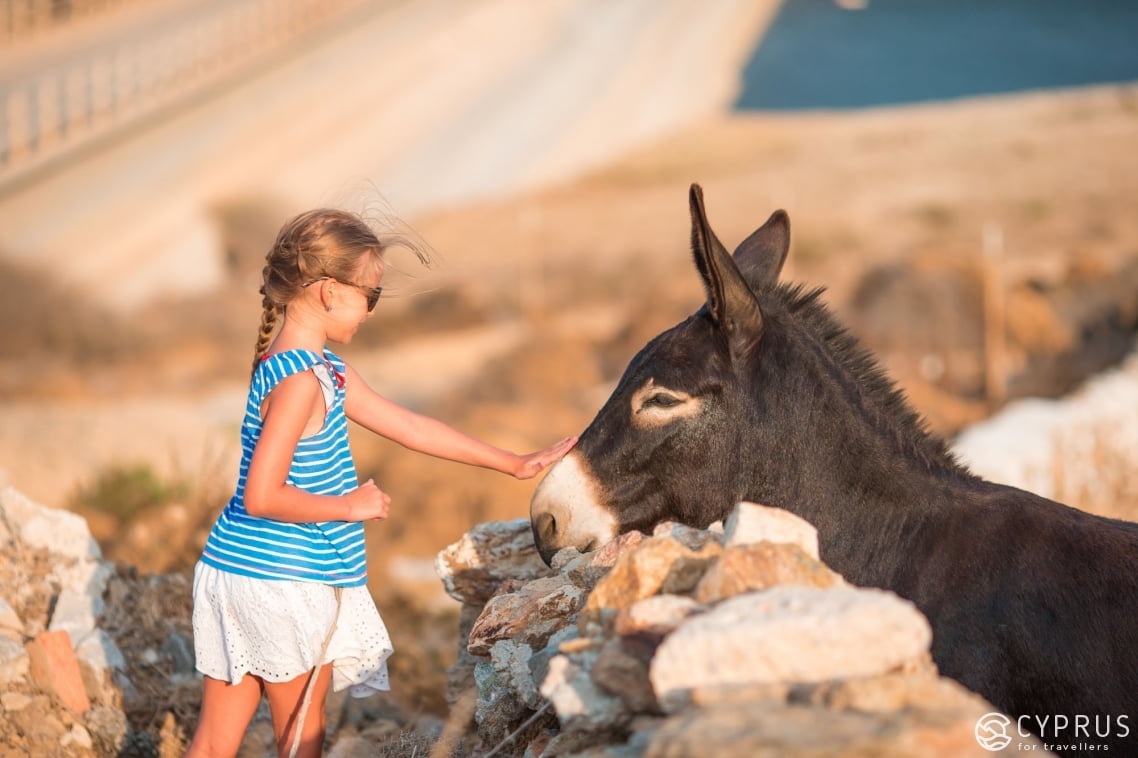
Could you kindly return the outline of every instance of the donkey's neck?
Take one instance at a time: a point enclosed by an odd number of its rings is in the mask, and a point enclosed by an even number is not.
[[[892,569],[881,564],[882,556],[905,555],[905,545],[979,481],[957,463],[941,439],[932,435],[870,355],[830,319],[826,310],[808,299],[801,329],[787,330],[775,344],[776,354],[765,356],[774,366],[799,366],[793,375],[775,371],[760,377],[756,386],[765,388],[767,409],[785,415],[776,426],[784,432],[782,439],[761,441],[767,451],[754,451],[762,462],[755,488],[765,490],[766,502],[801,514],[818,528],[824,558],[853,581],[867,582]],[[788,351],[781,361],[777,351]]]
[[[969,473],[958,463],[941,438],[930,433],[925,423],[868,350],[836,322],[820,299],[822,289],[803,294],[799,288],[786,288],[780,292],[793,316],[787,325],[783,347],[790,352],[786,357],[802,367],[802,372],[794,380],[807,387],[845,429],[851,449],[843,452],[861,455],[869,448],[882,451],[887,467],[892,468],[896,458],[929,474],[953,478],[968,477]],[[825,426],[829,419],[814,419]]]

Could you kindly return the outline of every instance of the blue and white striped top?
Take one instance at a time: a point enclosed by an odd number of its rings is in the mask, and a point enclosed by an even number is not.
[[[315,494],[340,495],[354,490],[359,484],[349,445],[347,420],[344,410],[344,362],[329,351],[290,350],[265,357],[253,375],[241,431],[242,453],[236,490],[211,530],[201,558],[202,562],[219,570],[261,579],[307,581],[347,587],[367,584],[365,539],[362,523],[340,521],[293,523],[252,516],[244,510],[244,489],[252,455],[263,428],[261,405],[271,390],[287,376],[311,369],[332,379],[330,392],[325,384],[326,410],[324,425],[316,434],[300,439],[285,483]]]

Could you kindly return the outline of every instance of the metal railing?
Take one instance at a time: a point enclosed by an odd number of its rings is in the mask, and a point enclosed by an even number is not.
[[[0,0],[0,48],[47,35],[79,20],[92,16],[97,16],[117,7],[138,2],[142,0]]]
[[[185,101],[238,75],[253,64],[324,25],[365,4],[366,0],[204,0],[171,6],[170,12],[134,28],[113,28],[84,45],[39,61],[4,64],[4,50],[0,47],[0,192],[76,149],[115,132],[159,110]],[[26,5],[41,14],[57,2],[8,0],[6,7],[11,19],[13,6]]]

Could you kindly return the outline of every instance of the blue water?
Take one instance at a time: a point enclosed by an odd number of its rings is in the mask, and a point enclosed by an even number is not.
[[[786,0],[744,70],[744,88],[735,105],[738,110],[782,110],[867,107],[1019,91],[1138,81],[1138,0],[869,0],[864,10],[844,10],[830,0]]]

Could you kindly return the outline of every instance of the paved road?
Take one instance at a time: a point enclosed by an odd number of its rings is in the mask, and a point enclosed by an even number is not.
[[[562,0],[414,0],[373,7],[333,33],[308,42],[293,57],[119,140],[24,189],[0,197],[0,254],[50,271],[73,283],[98,283],[93,291],[110,303],[126,307],[167,291],[208,289],[222,274],[221,247],[210,209],[230,200],[264,199],[278,203],[284,213],[325,202],[360,207],[380,194],[401,217],[488,195],[514,192],[573,176],[633,146],[729,107],[739,88],[739,71],[779,0]]]

